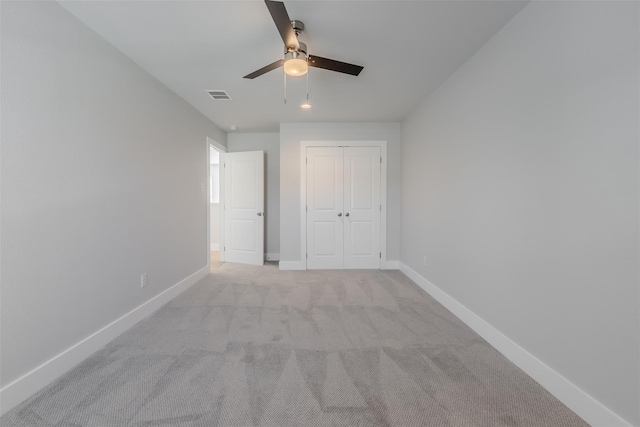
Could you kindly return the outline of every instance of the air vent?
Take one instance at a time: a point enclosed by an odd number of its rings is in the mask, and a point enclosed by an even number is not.
[[[231,100],[230,96],[229,95],[226,91],[222,90],[208,90],[207,92],[213,99],[217,101],[220,100]]]

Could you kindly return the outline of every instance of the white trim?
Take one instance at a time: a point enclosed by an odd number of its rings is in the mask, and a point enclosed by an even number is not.
[[[265,260],[270,261],[279,261],[280,259],[280,254],[278,253],[265,253]]]
[[[227,151],[227,147],[208,137],[206,137],[206,164],[207,193],[206,200],[210,203],[207,203],[207,245],[208,249],[206,257],[207,266],[210,267],[210,251],[215,250],[210,242],[211,231],[210,230],[210,219],[211,215],[210,210],[211,206],[210,199],[210,191],[209,187],[210,183],[210,148],[212,147],[220,152],[219,164],[223,166],[220,169],[220,178],[219,182],[220,188],[220,241],[224,243],[224,214],[225,210],[224,201],[224,155]],[[219,260],[223,261],[225,260],[224,251],[220,249],[220,244],[218,244],[218,250],[220,251]]]
[[[225,165],[226,148],[224,151],[220,151],[220,165],[223,165],[220,169],[220,179],[219,183],[220,187],[220,204],[219,202],[220,212],[219,218],[220,226],[220,246],[219,261],[225,261],[225,248],[224,244],[225,240],[225,211],[225,175],[224,171]]]
[[[307,269],[306,254],[307,247],[306,224],[306,155],[307,147],[338,147],[342,146],[363,147],[380,147],[380,151],[382,160],[381,165],[381,203],[382,207],[380,219],[380,233],[381,269],[387,262],[387,182],[388,178],[387,173],[387,140],[373,140],[371,141],[301,141],[300,144],[300,244],[300,263],[304,267],[303,270]]]
[[[279,269],[282,270],[306,270],[306,264],[303,263],[299,261],[280,261],[279,264]]]
[[[0,389],[0,415],[4,414],[53,381],[63,374],[75,367],[87,358],[140,321],[144,319],[209,274],[209,266],[201,269],[112,322],[29,372]]]
[[[507,358],[545,388],[569,408],[591,425],[595,427],[630,427],[631,425],[598,401],[516,343],[452,297],[405,264],[400,261],[400,270],[425,291],[455,315]]]
[[[207,142],[219,151],[225,153],[223,152],[227,152],[227,147],[208,137],[207,138]]]
[[[211,181],[211,172],[210,155],[212,144],[214,141],[207,136],[205,140],[206,146],[206,164],[205,171],[206,175],[205,196],[208,201],[210,201],[210,197],[211,191],[210,187]],[[206,266],[210,268],[210,256],[211,246],[210,242],[211,238],[211,226],[210,222],[211,214],[211,210],[210,203],[207,203],[206,212],[206,245],[209,249],[206,253],[205,259],[206,261]]]
[[[210,250],[213,251],[219,251],[220,249],[220,244],[218,243],[211,243],[210,246]]]
[[[384,263],[381,263],[381,270],[396,270],[400,269],[400,262],[397,260],[388,260]]]

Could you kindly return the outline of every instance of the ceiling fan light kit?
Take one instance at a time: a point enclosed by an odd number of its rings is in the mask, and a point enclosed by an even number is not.
[[[307,74],[308,70],[308,64],[307,59],[306,52],[298,51],[292,51],[285,53],[285,58],[283,66],[284,71],[287,75],[295,77],[300,76]],[[299,44],[303,45],[302,43]]]
[[[293,77],[300,76],[307,74],[308,68],[307,61],[304,59],[298,57],[296,58],[290,58],[285,60],[283,67],[286,74]]]

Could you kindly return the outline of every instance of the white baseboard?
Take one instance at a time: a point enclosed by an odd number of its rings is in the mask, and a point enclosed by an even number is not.
[[[265,260],[270,261],[279,261],[280,259],[280,254],[278,253],[265,253]]]
[[[400,261],[400,270],[483,338],[506,357],[546,389],[588,423],[594,427],[632,427],[629,423],[578,387],[521,347],[455,299],[429,281],[405,264]]]
[[[66,372],[70,370],[140,321],[144,319],[168,302],[209,274],[209,267],[205,267],[189,276],[96,332],[14,381],[0,389],[0,415],[4,414]]]
[[[304,263],[299,261],[279,261],[279,270],[306,270]],[[381,270],[396,270],[400,269],[400,262],[396,260],[388,260],[385,262],[381,263]]]
[[[279,264],[279,269],[282,270],[306,270],[306,266],[300,261],[280,261]]]
[[[219,251],[220,249],[220,244],[218,243],[211,243],[210,246],[210,250],[213,251]]]
[[[397,260],[388,260],[386,261],[381,263],[381,270],[398,270],[400,267],[400,262]]]

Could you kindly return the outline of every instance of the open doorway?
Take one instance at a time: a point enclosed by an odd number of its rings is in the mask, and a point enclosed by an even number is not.
[[[212,272],[226,262],[260,265],[264,264],[264,151],[236,152],[228,153],[227,148],[207,137],[206,155],[209,178],[207,199],[208,199],[207,261]]]
[[[224,256],[221,256],[222,241],[222,229],[223,219],[222,198],[221,167],[223,152],[218,149],[213,145],[209,143],[209,199],[210,207],[209,211],[210,215],[209,221],[210,261],[210,268],[212,271],[221,266],[224,262]]]

